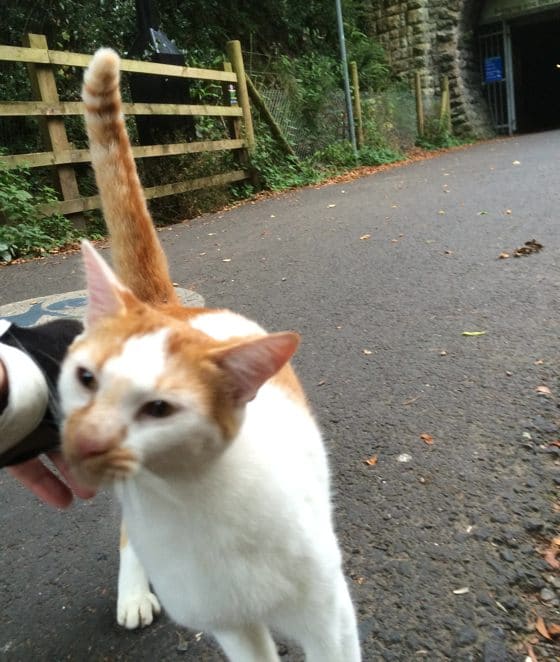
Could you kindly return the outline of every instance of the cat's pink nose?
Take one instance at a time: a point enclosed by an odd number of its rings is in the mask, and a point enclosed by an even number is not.
[[[110,448],[111,444],[105,440],[88,435],[80,435],[75,440],[75,448],[80,459],[88,459],[105,453]]]

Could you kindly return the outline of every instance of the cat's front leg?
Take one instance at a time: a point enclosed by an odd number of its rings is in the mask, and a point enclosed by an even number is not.
[[[161,609],[158,599],[152,592],[144,569],[136,555],[126,533],[124,521],[121,526],[120,561],[118,583],[117,620],[120,625],[129,629],[133,629],[150,625],[156,615],[160,613]]]
[[[247,626],[227,630],[215,631],[212,633],[218,641],[230,662],[279,662],[276,646],[268,629],[264,624],[248,624]]]

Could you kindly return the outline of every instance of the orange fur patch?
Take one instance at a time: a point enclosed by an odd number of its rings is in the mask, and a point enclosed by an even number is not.
[[[121,550],[125,548],[128,544],[129,541],[125,523],[123,519],[121,522],[120,536],[119,547]]]

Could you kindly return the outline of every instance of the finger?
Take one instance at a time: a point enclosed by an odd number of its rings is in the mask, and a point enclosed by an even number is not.
[[[57,452],[52,452],[47,454],[60,472],[76,496],[83,499],[90,499],[97,493],[91,489],[78,484],[75,480],[61,454]]]
[[[67,508],[71,503],[73,498],[71,490],[57,477],[36,457],[20,464],[9,467],[10,473],[26,487],[42,500],[50,505],[60,508]]]

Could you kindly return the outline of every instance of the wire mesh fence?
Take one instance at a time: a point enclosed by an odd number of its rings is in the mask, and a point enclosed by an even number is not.
[[[275,120],[299,157],[307,157],[329,145],[349,139],[346,104],[341,75],[338,87],[326,89],[313,108],[302,109],[300,102],[302,90],[297,88],[303,84],[293,77],[288,80],[275,69],[273,58],[259,53],[244,52],[248,73]],[[362,94],[362,109],[365,143],[373,147],[385,146],[400,152],[414,145],[416,137],[416,121],[414,93],[408,84],[396,83],[377,93]]]

